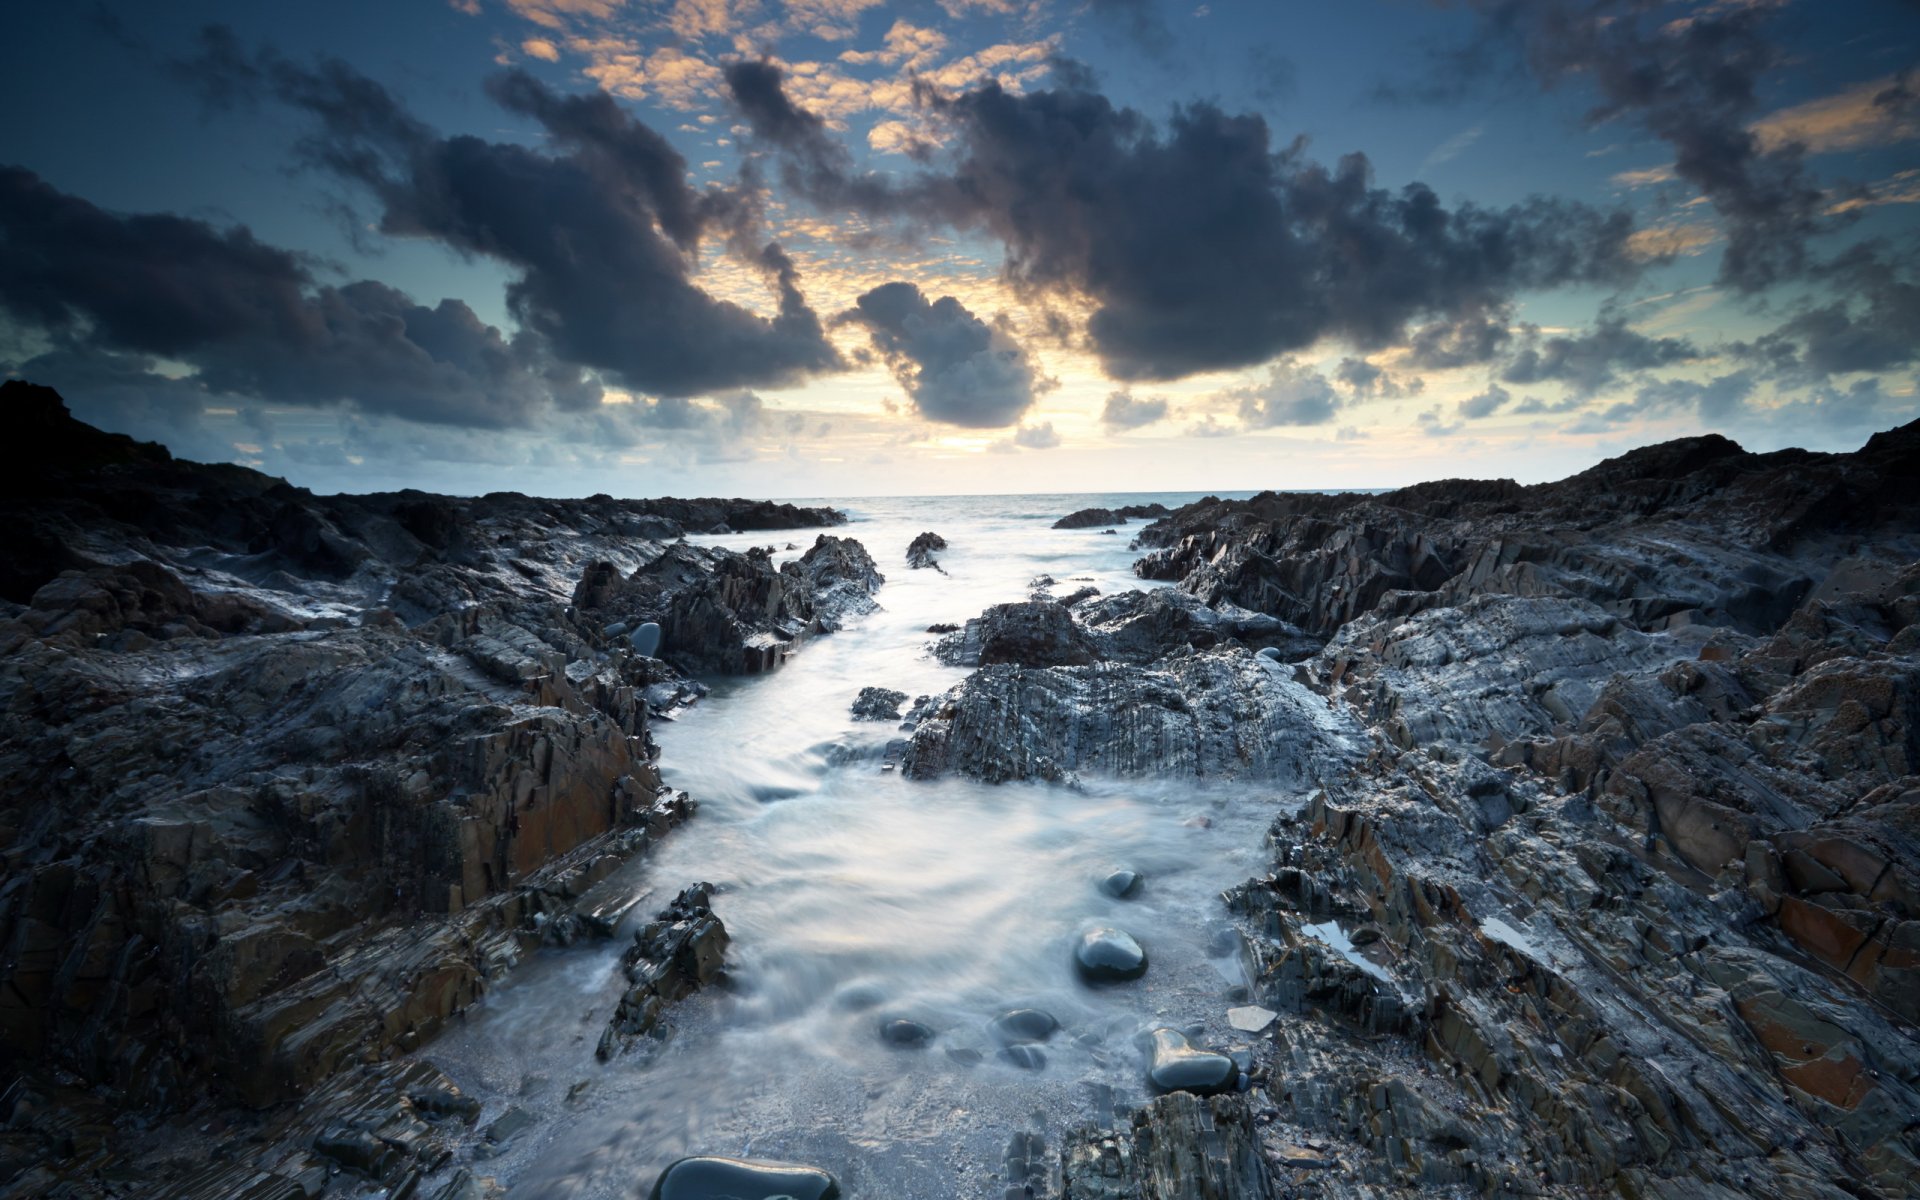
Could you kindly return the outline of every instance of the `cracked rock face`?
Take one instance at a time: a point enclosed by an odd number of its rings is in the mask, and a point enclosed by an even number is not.
[[[1086,646],[1092,664],[991,664],[922,708],[906,757],[910,775],[960,771],[988,779],[1174,772],[1310,780],[1320,791],[1303,813],[1273,823],[1274,867],[1225,897],[1246,924],[1243,959],[1258,1050],[1243,1118],[1234,1098],[1162,1097],[1119,1131],[1085,1130],[1060,1151],[1060,1196],[1368,1196],[1404,1186],[1485,1194],[1826,1197],[1909,1194],[1920,1173],[1920,898],[1913,864],[1920,861],[1920,424],[1880,434],[1854,455],[1752,454],[1712,436],[1646,448],[1554,485],[1451,481],[1376,497],[1281,495],[1192,504],[1143,530],[1137,571],[1178,591],[1080,601],[1038,646]],[[1275,622],[1315,643],[1252,667],[1260,627],[1243,613]],[[983,645],[1005,616],[989,612],[949,645]]]
[[[413,493],[321,498],[239,467],[197,465],[73,421],[50,390],[0,384],[31,445],[13,445],[0,505],[0,705],[6,713],[0,757],[0,1046],[50,1102],[8,1106],[0,1165],[42,1164],[29,1188],[87,1176],[121,1149],[113,1136],[74,1141],[67,1130],[104,1097],[159,1118],[204,1098],[261,1107],[302,1096],[301,1118],[286,1135],[341,1168],[401,1191],[436,1166],[413,1116],[375,1119],[366,1064],[412,1049],[477,999],[531,947],[610,933],[622,910],[597,884],[692,813],[693,801],[661,780],[649,726],[656,714],[702,693],[674,664],[634,653],[626,628],[591,605],[639,575],[666,628],[664,655],[749,670],[870,605],[880,578],[858,543],[828,535],[777,572],[762,558],[669,544],[686,528],[838,524],[838,513],[743,501],[545,501],[504,493],[468,500]],[[187,1194],[308,1194],[297,1155]]]

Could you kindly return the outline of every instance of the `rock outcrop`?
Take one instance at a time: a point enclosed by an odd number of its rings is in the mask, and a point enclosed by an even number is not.
[[[0,1047],[26,1073],[18,1086],[64,1099],[11,1117],[19,1138],[49,1137],[81,1174],[112,1166],[118,1139],[58,1140],[82,1094],[157,1121],[191,1103],[261,1106],[321,1094],[365,1065],[416,1046],[479,997],[532,946],[610,932],[619,910],[593,886],[692,812],[692,800],[664,784],[649,729],[653,715],[701,693],[683,668],[760,669],[797,641],[869,607],[879,578],[859,544],[824,534],[805,557],[774,572],[762,557],[671,543],[689,523],[835,525],[838,513],[743,501],[542,501],[505,493],[468,500],[418,494],[320,497],[240,467],[198,465],[74,421],[51,391],[9,381],[0,398],[20,425],[0,488],[0,708]],[[329,1142],[364,1175],[399,1187],[393,1136],[366,1128]],[[622,622],[664,618],[666,661],[636,654]],[[637,574],[653,608],[605,611]]]
[[[932,568],[944,572],[933,552],[946,549],[948,544],[938,533],[924,532],[914,537],[907,550],[906,559],[910,568],[915,569]]]
[[[1124,506],[1118,509],[1090,508],[1079,510],[1056,521],[1052,527],[1056,529],[1077,529],[1110,527],[1125,524],[1130,519],[1146,519],[1166,517],[1171,513],[1164,505],[1156,502],[1145,505]]]
[[[1274,824],[1275,869],[1227,897],[1252,923],[1244,954],[1254,1002],[1288,1017],[1270,1025],[1250,1100],[1264,1119],[1271,1179],[1353,1180],[1330,1194],[1396,1186],[1453,1187],[1491,1194],[1555,1191],[1802,1197],[1909,1194],[1920,1163],[1919,931],[1915,931],[1916,687],[1920,685],[1920,425],[1878,435],[1855,455],[1748,455],[1725,439],[1703,438],[1641,450],[1558,484],[1441,483],[1378,497],[1282,496],[1196,504],[1148,528],[1139,570],[1210,604],[1241,604],[1328,640],[1298,672],[1371,746],[1300,815]],[[1148,1110],[1135,1119],[1155,1134],[1171,1120]]]

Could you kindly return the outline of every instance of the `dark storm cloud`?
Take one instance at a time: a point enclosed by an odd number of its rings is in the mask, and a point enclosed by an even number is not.
[[[836,320],[866,327],[874,344],[922,415],[933,420],[975,429],[1013,425],[1033,402],[1037,384],[1035,371],[1023,348],[1003,329],[980,320],[950,295],[930,302],[915,284],[893,281],[859,296],[855,306]]]
[[[537,337],[507,338],[455,299],[430,308],[379,282],[320,285],[306,259],[257,240],[245,227],[221,230],[201,221],[165,214],[116,215],[55,189],[26,169],[0,167],[0,307],[24,325],[45,332],[59,352],[22,368],[98,385],[102,380],[76,372],[77,361],[89,354],[110,361],[122,392],[144,375],[154,393],[177,393],[175,383],[151,373],[151,360],[164,357],[193,366],[198,389],[300,404],[345,404],[429,422],[495,427],[525,424],[548,405],[578,408],[596,402],[600,393],[573,369],[554,363]]]
[[[298,148],[306,161],[365,187],[381,205],[380,229],[391,236],[426,238],[507,264],[520,273],[508,289],[508,304],[523,327],[542,338],[562,360],[597,369],[627,387],[659,395],[684,396],[743,386],[789,384],[844,365],[801,294],[791,261],[772,243],[751,253],[778,302],[771,319],[705,293],[690,279],[703,239],[718,235],[741,250],[754,218],[748,199],[725,189],[697,191],[688,184],[686,162],[659,133],[630,116],[606,93],[562,97],[520,71],[490,80],[487,91],[501,106],[539,122],[548,139],[544,151],[467,136],[442,137],[419,123],[381,86],[332,60],[309,68],[268,53],[247,57],[234,50],[229,36],[213,31],[200,58],[185,67],[211,101],[226,103],[267,95],[310,114],[319,126]]]
[[[1822,195],[1803,165],[1803,148],[1793,144],[1765,147],[1749,127],[1757,112],[1757,86],[1766,73],[1783,62],[1787,53],[1767,37],[1768,5],[1712,5],[1678,17],[1668,8],[1619,0],[1573,3],[1562,0],[1475,0],[1482,19],[1478,38],[1444,57],[1430,85],[1401,98],[1457,97],[1521,61],[1544,88],[1568,84],[1593,88],[1599,101],[1586,115],[1590,125],[1630,119],[1672,148],[1675,174],[1698,189],[1719,214],[1727,240],[1720,267],[1720,281],[1748,293],[1801,274],[1809,263],[1807,240],[1833,222],[1821,219]]]
[[[822,207],[847,207],[875,216],[984,229],[1005,244],[1005,276],[1030,293],[1083,295],[1094,302],[1088,335],[1108,374],[1120,380],[1170,380],[1205,371],[1250,366],[1333,336],[1365,350],[1401,343],[1412,321],[1469,322],[1504,313],[1514,292],[1576,283],[1609,284],[1630,279],[1640,267],[1627,248],[1630,217],[1539,197],[1498,211],[1464,204],[1449,209],[1423,184],[1391,191],[1374,186],[1367,158],[1350,154],[1330,169],[1307,158],[1300,142],[1275,152],[1265,120],[1200,102],[1175,111],[1165,130],[1098,94],[1063,89],[1015,95],[992,83],[950,98],[925,95],[929,115],[951,128],[952,166],[894,185],[856,174],[818,149],[819,138],[768,96],[742,105],[759,137],[785,147],[801,166],[788,180]],[[761,73],[751,83],[777,86],[777,74]]]
[[[1169,414],[1169,402],[1164,398],[1135,399],[1129,392],[1115,391],[1105,399],[1100,420],[1110,430],[1118,431],[1140,428],[1165,419]]]
[[[1693,360],[1700,355],[1689,340],[1668,337],[1652,338],[1628,328],[1622,319],[1604,314],[1591,331],[1542,338],[1537,327],[1525,327],[1521,348],[1501,371],[1501,381],[1513,384],[1563,382],[1580,395],[1593,395],[1616,383],[1621,372],[1643,371]]]

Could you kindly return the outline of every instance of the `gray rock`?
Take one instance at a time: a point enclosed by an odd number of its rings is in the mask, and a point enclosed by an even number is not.
[[[862,689],[852,704],[850,710],[855,719],[896,721],[900,720],[900,706],[908,699],[904,692],[878,687],[869,686]]]
[[[1058,1028],[1058,1022],[1051,1014],[1035,1009],[1023,1008],[1008,1011],[995,1018],[988,1027],[996,1040],[1004,1046],[1047,1041]]]
[[[1131,935],[1115,928],[1101,926],[1082,932],[1072,952],[1076,968],[1082,980],[1095,985],[1120,983],[1134,980],[1145,974],[1148,964],[1146,952]]]
[[[838,1200],[842,1193],[832,1174],[818,1168],[785,1163],[705,1156],[678,1159],[661,1172],[649,1193],[649,1200]]]
[[[925,1045],[936,1036],[936,1030],[921,1022],[906,1018],[893,1018],[881,1021],[880,1038],[890,1045],[916,1047]]]
[[[643,623],[633,630],[630,641],[634,650],[643,656],[650,657],[656,656],[661,644],[662,636],[661,626],[657,623],[648,621]]]
[[[1104,893],[1115,898],[1130,898],[1136,894],[1143,885],[1144,877],[1136,871],[1121,869],[1113,872],[1102,879],[1099,886]]]
[[[1219,1094],[1235,1090],[1239,1068],[1230,1056],[1196,1048],[1183,1032],[1163,1027],[1152,1031],[1148,1080],[1153,1087],[1163,1092],[1186,1091],[1198,1095]]]

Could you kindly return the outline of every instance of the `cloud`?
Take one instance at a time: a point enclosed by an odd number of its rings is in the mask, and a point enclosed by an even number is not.
[[[1477,38],[1442,59],[1439,75],[1413,94],[1456,97],[1486,82],[1504,79],[1520,63],[1547,89],[1567,84],[1593,89],[1598,101],[1586,115],[1591,126],[1629,119],[1668,144],[1674,153],[1673,173],[1709,200],[1724,226],[1727,240],[1719,271],[1720,282],[1749,293],[1804,273],[1809,261],[1807,242],[1826,227],[1819,218],[1823,196],[1805,170],[1800,142],[1767,139],[1752,131],[1759,79],[1785,56],[1764,34],[1771,6],[1742,4],[1704,7],[1681,19],[1667,20],[1664,8],[1555,0],[1472,0],[1483,17]]]
[[[1491,384],[1488,389],[1461,402],[1458,406],[1459,415],[1463,418],[1471,420],[1481,419],[1491,415],[1511,399],[1511,393],[1497,384]]]
[[[1434,322],[1414,330],[1409,340],[1409,360],[1417,367],[1430,370],[1444,370],[1487,362],[1499,355],[1510,342],[1512,337],[1506,313],[1472,313],[1455,320]]]
[[[946,127],[949,164],[901,182],[851,169],[846,153],[786,98],[777,70],[731,80],[756,135],[788,152],[786,183],[819,206],[920,225],[983,229],[1004,244],[1004,277],[1027,294],[1091,300],[1088,339],[1108,375],[1119,380],[1172,380],[1207,371],[1252,366],[1333,336],[1363,351],[1400,343],[1416,319],[1462,321],[1504,311],[1516,291],[1629,280],[1643,265],[1626,247],[1634,228],[1629,215],[1538,197],[1504,209],[1447,208],[1421,183],[1393,191],[1375,187],[1366,157],[1348,154],[1331,170],[1307,158],[1299,141],[1275,153],[1265,120],[1200,102],[1176,110],[1164,129],[1092,92],[1061,89],[1018,94],[994,82],[951,96],[923,88],[928,117]]]
[[[1752,123],[1749,128],[1765,151],[1777,151],[1796,143],[1812,154],[1830,153],[1894,144],[1920,137],[1920,98],[1905,73],[1859,83],[1841,92],[1783,109]]]
[[[557,62],[560,56],[558,47],[550,39],[534,37],[526,39],[521,43],[521,50],[531,57],[550,62]]]
[[[1195,438],[1209,438],[1233,436],[1236,432],[1235,427],[1218,422],[1212,414],[1204,414],[1200,420],[1189,425],[1185,432],[1185,436]]]
[[[1335,379],[1354,393],[1356,399],[1384,398],[1393,400],[1424,391],[1424,380],[1418,377],[1397,376],[1365,360],[1348,357],[1342,359],[1334,374]]]
[[[1621,371],[1642,371],[1694,360],[1701,356],[1690,341],[1669,337],[1652,338],[1629,328],[1621,318],[1603,313],[1592,331],[1542,337],[1537,327],[1526,327],[1521,348],[1500,373],[1501,382],[1521,385],[1552,381],[1565,383],[1580,395],[1593,395],[1615,383]]]
[[[787,385],[845,366],[801,293],[793,263],[777,245],[748,246],[754,216],[747,196],[722,189],[694,190],[684,160],[662,135],[629,115],[607,92],[562,97],[521,71],[491,78],[487,92],[501,107],[539,123],[548,142],[542,150],[470,136],[442,137],[411,116],[383,87],[333,60],[309,69],[268,52],[248,58],[223,31],[211,30],[200,56],[184,70],[215,103],[267,95],[311,116],[317,128],[296,147],[304,162],[362,186],[380,204],[379,230],[390,236],[426,239],[507,265],[518,273],[506,292],[509,306],[523,328],[539,337],[564,362],[595,368],[623,386],[657,395],[684,396],[738,387]],[[762,275],[777,307],[770,318],[710,295],[691,280],[701,247],[711,236],[725,240]]]
[[[57,352],[15,367],[23,373],[103,388],[107,375],[77,370],[82,359],[95,356],[120,390],[178,391],[154,371],[160,358],[188,365],[194,389],[308,405],[344,405],[425,422],[495,428],[527,425],[548,408],[580,409],[597,403],[601,390],[573,368],[555,361],[537,333],[507,337],[455,299],[428,308],[381,282],[320,285],[302,257],[259,241],[242,226],[221,231],[202,221],[166,214],[115,215],[56,189],[21,167],[0,168],[0,310],[50,338]]]
[[[1457,133],[1436,146],[1423,161],[1420,169],[1424,171],[1445,164],[1466,151],[1484,135],[1486,125],[1481,121]]]
[[[1327,377],[1304,365],[1282,361],[1271,368],[1267,382],[1259,387],[1236,389],[1226,395],[1236,403],[1239,417],[1243,424],[1251,429],[1321,424],[1331,420],[1341,403]]]
[[[1013,441],[1020,447],[1030,449],[1047,449],[1059,447],[1061,440],[1050,421],[1035,426],[1021,425],[1014,434]]]
[[[1164,64],[1171,63],[1175,35],[1155,8],[1153,0],[1084,0],[1085,9],[1104,23],[1148,59]]]
[[[1101,421],[1111,431],[1122,431],[1140,428],[1161,421],[1169,415],[1169,402],[1164,398],[1137,399],[1125,391],[1116,391],[1108,395],[1102,408]]]
[[[931,302],[910,282],[892,282],[860,295],[854,307],[836,320],[863,326],[916,408],[928,419],[965,427],[989,428],[1013,425],[1033,403],[1039,380],[1025,351],[1002,326],[984,323],[950,295]]]
[[[1734,350],[1743,357],[1768,364],[1777,370],[1816,376],[1891,370],[1920,360],[1920,286],[1864,247],[1842,257],[1825,272],[1839,296],[1829,303],[1804,307],[1775,330],[1752,343],[1738,344]]]

